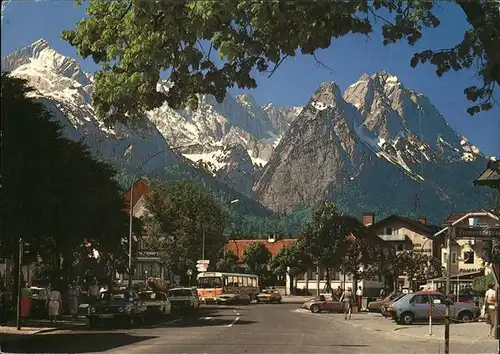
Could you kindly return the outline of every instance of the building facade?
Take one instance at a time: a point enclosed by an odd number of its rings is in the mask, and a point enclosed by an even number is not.
[[[442,238],[434,236],[436,232],[440,229],[438,226],[428,224],[426,218],[423,217],[416,220],[397,215],[393,215],[376,222],[374,213],[365,213],[363,216],[363,223],[371,229],[381,239],[394,248],[396,252],[410,251],[421,252],[440,260],[441,258],[441,247],[443,243]],[[408,276],[399,276],[397,283],[400,288],[410,287]]]

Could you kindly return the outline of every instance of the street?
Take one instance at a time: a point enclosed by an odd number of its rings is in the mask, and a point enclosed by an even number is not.
[[[1,352],[30,353],[188,353],[390,353],[443,353],[443,342],[409,338],[399,336],[393,332],[383,331],[377,332],[363,329],[362,324],[371,314],[354,314],[352,323],[346,323],[341,314],[313,314],[297,311],[297,304],[283,304],[281,305],[255,305],[231,307],[215,306],[202,306],[198,314],[169,320],[141,328],[129,329],[116,329],[106,328],[91,330],[84,328],[40,334],[19,340],[5,343]],[[455,343],[451,342],[451,353],[496,353],[496,343]]]

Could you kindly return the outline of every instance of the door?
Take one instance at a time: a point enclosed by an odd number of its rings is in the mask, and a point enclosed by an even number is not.
[[[437,320],[441,320],[445,319],[446,307],[446,298],[444,295],[438,294],[433,294],[431,296],[433,304],[433,309],[432,318]]]
[[[421,319],[430,317],[429,316],[429,312],[430,308],[429,306],[430,302],[430,298],[429,295],[425,294],[417,294],[413,296],[413,297],[410,301],[410,306],[412,311],[415,316],[416,319]]]

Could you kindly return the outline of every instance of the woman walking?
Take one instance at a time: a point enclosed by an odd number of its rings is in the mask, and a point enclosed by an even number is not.
[[[24,318],[29,318],[30,316],[31,309],[32,305],[32,292],[30,288],[28,283],[25,283],[25,285],[21,290],[21,317]]]
[[[352,287],[348,287],[347,291],[344,292],[341,297],[340,301],[343,305],[344,313],[346,321],[347,319],[351,320],[353,298],[353,296]]]
[[[50,292],[48,296],[47,301],[48,312],[51,324],[55,326],[57,322],[57,318],[59,315],[60,309],[62,308],[62,304],[61,295],[56,286],[54,286]]]
[[[68,302],[69,311],[73,318],[76,319],[78,315],[78,308],[79,304],[80,290],[75,281],[74,280],[70,286],[69,285],[68,292]]]

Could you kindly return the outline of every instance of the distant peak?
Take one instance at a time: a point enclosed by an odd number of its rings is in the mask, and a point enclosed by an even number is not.
[[[236,95],[236,100],[241,103],[245,102],[248,103],[252,104],[256,104],[255,100],[253,96],[249,94],[242,94],[237,96]]]
[[[322,82],[318,90],[314,93],[313,97],[315,101],[320,101],[325,103],[329,103],[338,100],[343,100],[341,92],[339,86],[334,82]]]

